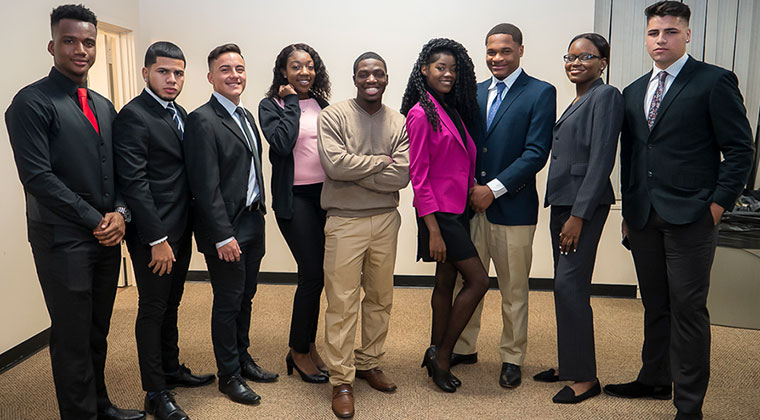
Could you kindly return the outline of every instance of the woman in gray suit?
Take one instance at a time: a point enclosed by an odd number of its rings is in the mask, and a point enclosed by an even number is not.
[[[555,124],[545,203],[551,210],[550,228],[555,268],[554,289],[558,336],[558,371],[550,369],[534,376],[535,380],[544,382],[573,381],[572,385],[563,387],[553,398],[554,403],[576,403],[600,394],[601,389],[596,372],[592,309],[590,305],[590,286],[599,240],[611,206],[616,201],[609,178],[614,164],[623,117],[623,97],[616,87],[604,84],[601,76],[609,62],[610,47],[604,37],[592,32],[574,37],[564,58],[566,75],[576,86],[576,97]]]

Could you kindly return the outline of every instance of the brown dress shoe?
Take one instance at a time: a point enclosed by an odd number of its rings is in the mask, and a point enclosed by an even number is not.
[[[367,380],[370,386],[375,389],[384,392],[394,392],[398,387],[384,374],[382,370],[375,368],[367,370],[356,370],[356,377],[358,378]]]
[[[344,385],[335,386],[333,389],[332,409],[335,415],[339,418],[350,418],[354,416],[354,400],[352,386],[348,384],[342,384]]]

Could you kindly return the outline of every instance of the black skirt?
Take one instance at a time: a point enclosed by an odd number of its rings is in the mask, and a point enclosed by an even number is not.
[[[479,256],[470,236],[469,211],[467,209],[461,214],[438,212],[433,213],[437,222],[444,242],[446,246],[446,261],[457,261]],[[431,257],[429,247],[430,233],[422,217],[417,217],[418,233],[418,243],[417,260],[422,260],[426,262],[434,262],[435,260]]]

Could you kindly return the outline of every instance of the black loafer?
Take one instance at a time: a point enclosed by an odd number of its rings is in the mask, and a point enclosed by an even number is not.
[[[176,402],[173,397],[172,394],[167,391],[162,391],[153,398],[149,398],[146,393],[144,404],[147,413],[153,415],[156,420],[189,420],[188,416]]]
[[[147,414],[143,411],[126,409],[121,409],[115,406],[116,405],[111,405],[106,409],[98,412],[98,420],[141,420],[145,418]]]
[[[604,386],[603,390],[605,394],[616,397],[632,399],[639,398],[651,398],[661,400],[667,400],[671,399],[671,386],[652,386],[644,384],[636,380],[630,383],[618,384],[611,384]]]
[[[231,400],[242,404],[255,405],[260,403],[261,397],[253,391],[239,375],[231,375],[231,376],[219,378],[219,391],[228,396]]]
[[[568,386],[566,386],[559,391],[552,399],[553,402],[559,404],[574,404],[579,403],[589,398],[599,395],[601,392],[601,388],[598,380],[594,386],[593,386],[587,391],[582,394],[576,396],[572,388]]]
[[[190,387],[188,388],[203,386],[211,383],[216,379],[214,374],[194,375],[183,363],[175,374],[167,375],[165,377],[166,386],[170,389],[177,387]]]
[[[500,372],[499,383],[502,387],[509,388],[514,388],[520,385],[521,381],[521,370],[520,366],[514,364],[508,363],[502,363],[501,374]]]
[[[464,354],[452,353],[450,359],[450,368],[460,364],[473,364],[477,363],[478,359],[478,354],[476,353],[468,354]]]
[[[559,382],[559,377],[556,373],[555,369],[551,368],[541,372],[533,376],[534,381],[550,383]]]
[[[277,381],[279,374],[273,373],[265,370],[259,366],[253,361],[249,361],[241,365],[241,375],[245,378],[255,382],[264,383],[269,383]]]

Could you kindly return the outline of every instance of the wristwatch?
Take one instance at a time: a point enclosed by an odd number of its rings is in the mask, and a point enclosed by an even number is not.
[[[125,221],[125,223],[127,223],[131,222],[131,213],[126,207],[122,206],[119,206],[114,210],[118,213],[122,215]]]

